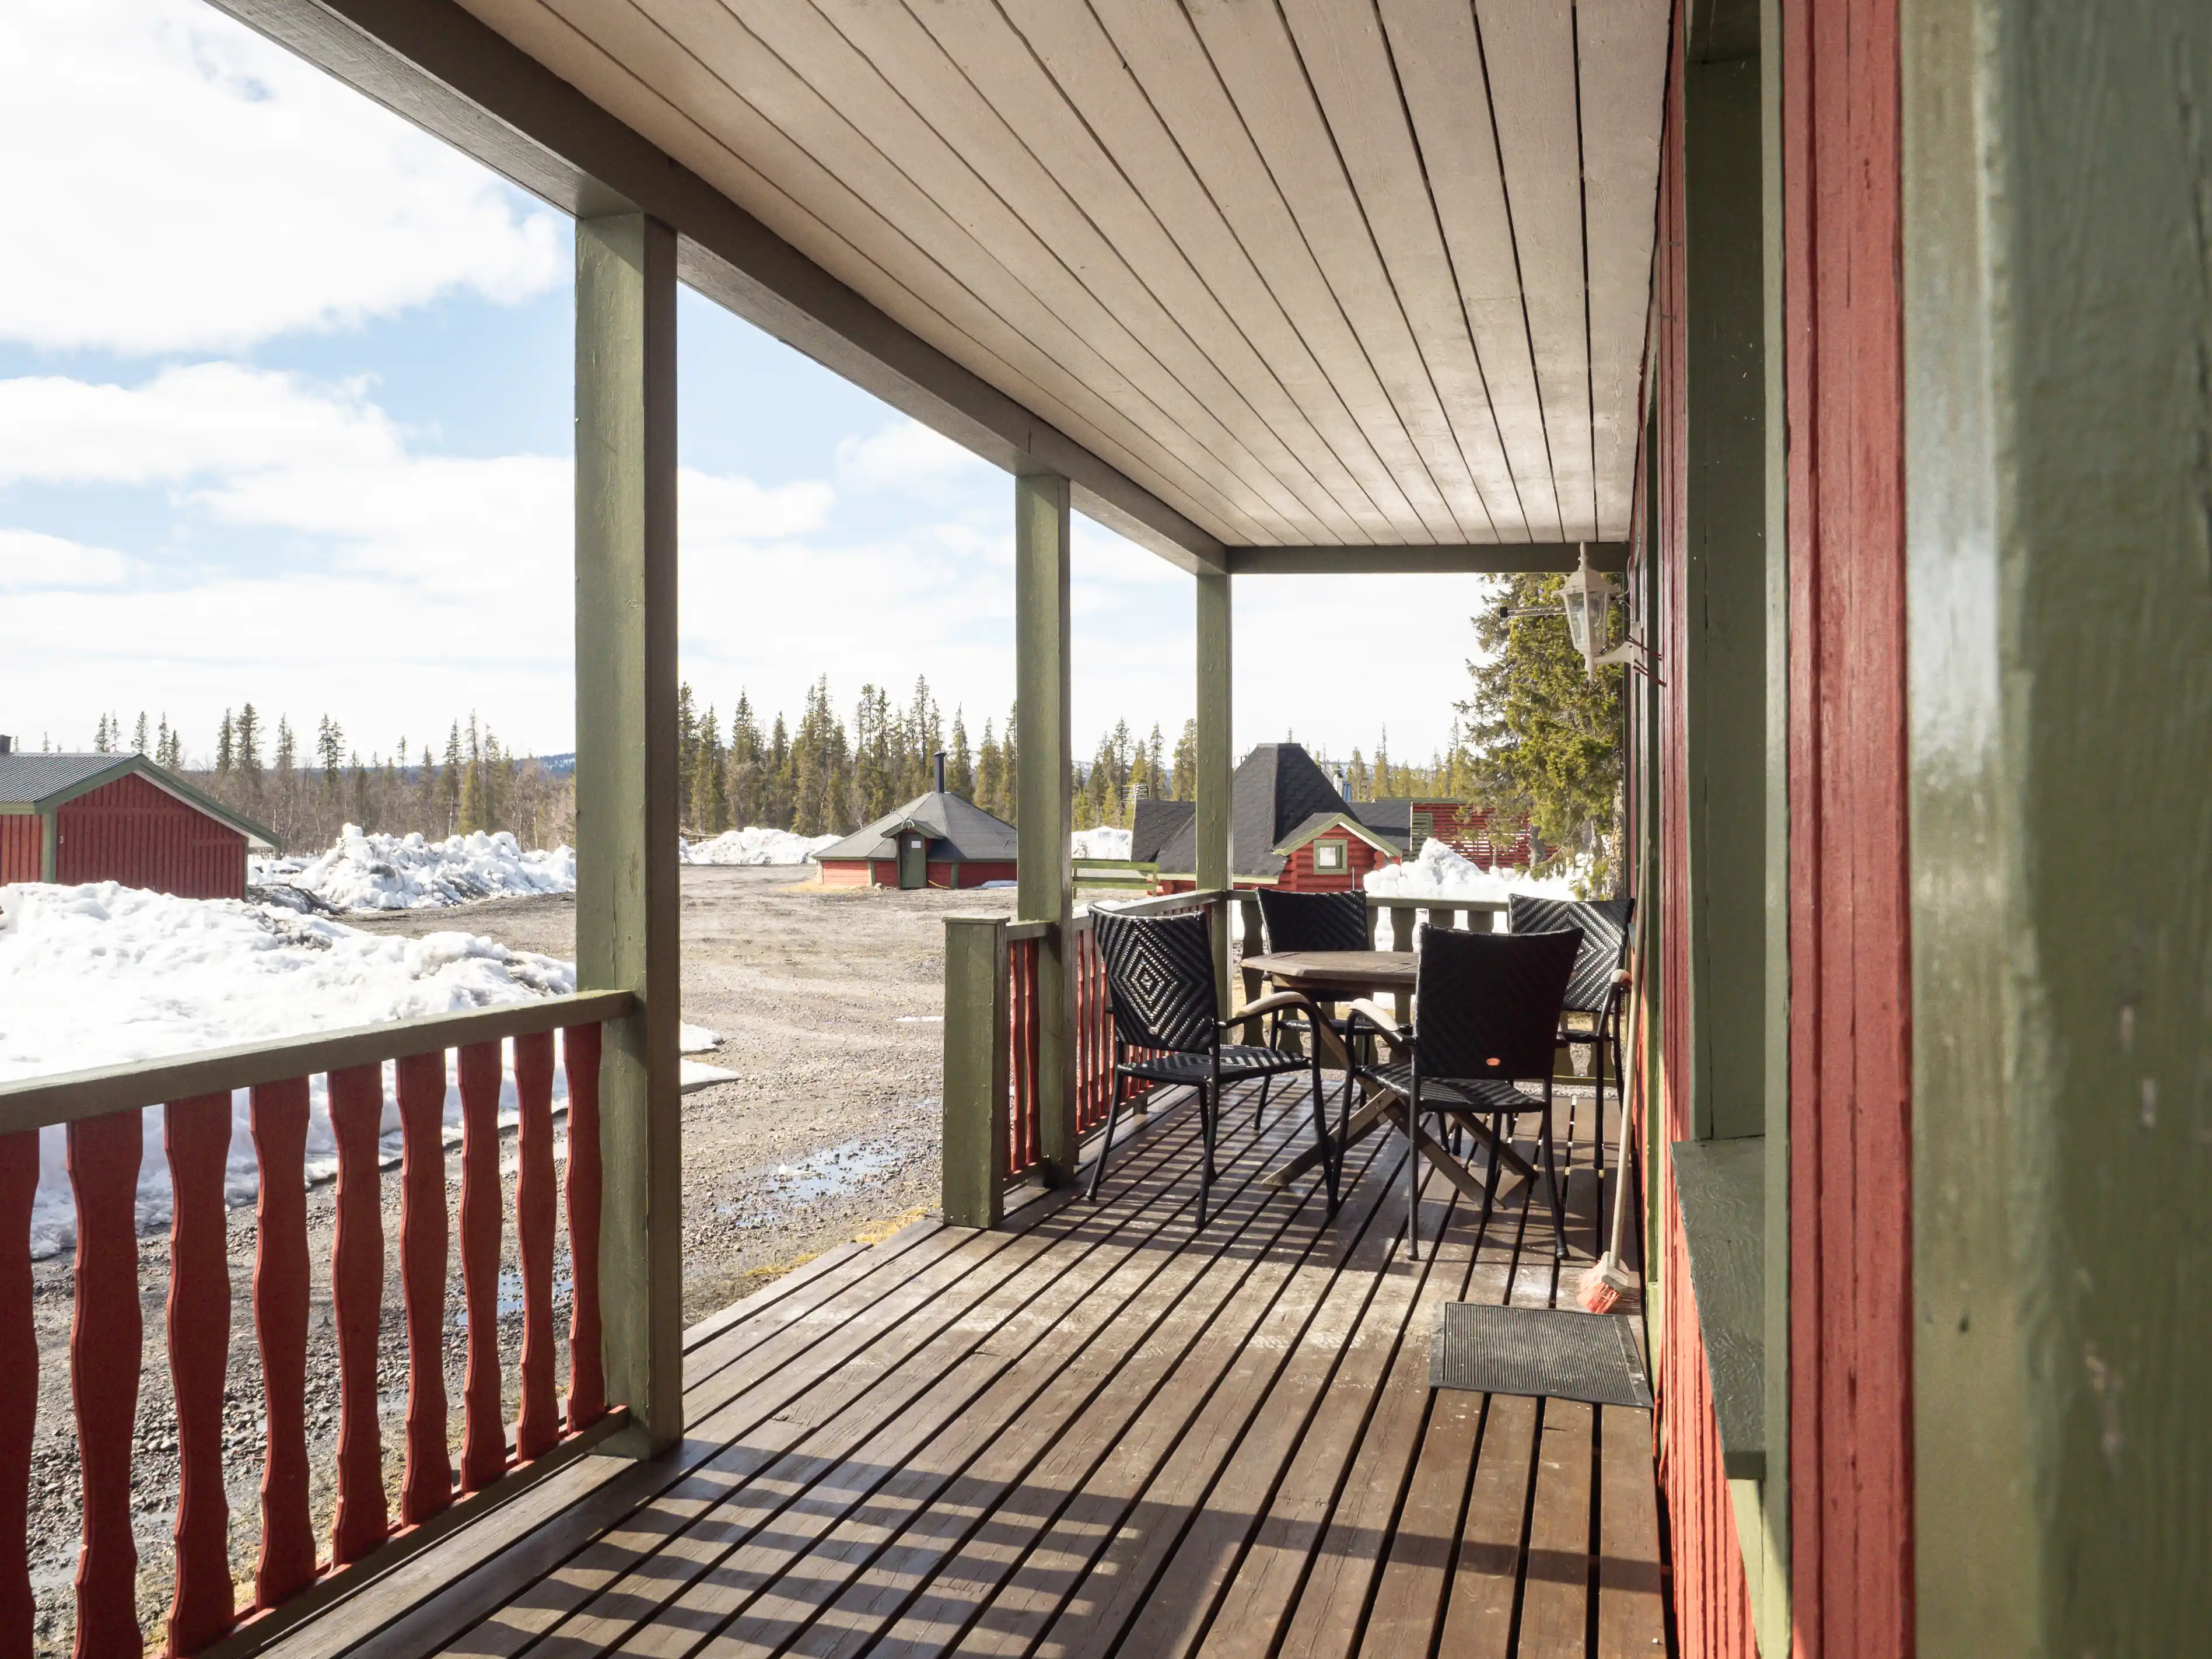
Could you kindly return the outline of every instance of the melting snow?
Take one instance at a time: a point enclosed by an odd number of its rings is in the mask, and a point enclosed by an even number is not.
[[[1574,897],[1571,880],[1564,877],[1532,878],[1516,868],[1495,872],[1486,872],[1439,838],[1425,840],[1419,856],[1412,862],[1382,866],[1369,872],[1364,878],[1367,893],[1380,897],[1504,901],[1514,894],[1565,899]]]
[[[1072,856],[1078,859],[1125,860],[1131,857],[1132,832],[1127,830],[1100,826],[1085,830],[1076,830],[1071,835]]]
[[[375,911],[441,908],[484,898],[575,890],[575,855],[568,847],[525,852],[510,832],[476,833],[433,842],[416,832],[402,837],[367,832],[348,823],[333,848],[317,857],[252,860],[251,878],[273,902],[286,903],[289,889],[309,897],[317,905],[336,910]]]
[[[680,861],[697,865],[748,866],[794,866],[805,864],[814,853],[834,843],[842,837],[831,836],[808,837],[780,830],[756,827],[729,830],[709,840],[694,843],[678,840]]]

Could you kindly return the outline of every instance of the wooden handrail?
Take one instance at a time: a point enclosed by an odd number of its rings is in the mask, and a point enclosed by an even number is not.
[[[9,1133],[423,1054],[623,1018],[634,1012],[637,1001],[630,991],[581,992],[471,1011],[223,1048],[0,1085],[0,1134]]]
[[[1005,936],[1009,943],[1047,938],[1051,934],[1056,924],[1050,921],[1010,921],[1006,927]]]

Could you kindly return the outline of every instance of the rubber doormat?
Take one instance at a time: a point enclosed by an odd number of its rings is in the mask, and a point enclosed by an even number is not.
[[[1449,1303],[1442,1305],[1431,1348],[1431,1387],[1575,1400],[1596,1404],[1650,1408],[1652,1399],[1632,1319],[1625,1315],[1595,1315],[1574,1310]]]

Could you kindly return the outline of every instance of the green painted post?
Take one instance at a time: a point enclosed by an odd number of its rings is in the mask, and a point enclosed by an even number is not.
[[[1231,818],[1234,766],[1232,732],[1232,597],[1230,576],[1201,571],[1196,574],[1196,763],[1198,775],[1195,806],[1196,884],[1200,890],[1227,890],[1231,885]],[[1229,920],[1224,907],[1217,907],[1212,914],[1217,981],[1224,1007],[1229,1004]]]
[[[1917,1652],[1954,1658],[2202,1652],[2212,1620],[2212,261],[2206,88],[2212,88],[2212,8],[2191,3],[2069,8],[1998,0],[1913,0],[1901,8],[1903,360],[1911,976],[1913,1610]]]
[[[1764,869],[1766,823],[1766,470],[1764,249],[1761,220],[1761,74],[1758,58],[1686,65],[1684,106],[1687,332],[1686,661],[1680,666],[1687,696],[1691,1064],[1688,1083],[1696,1139],[1764,1133],[1766,902]]]
[[[1018,908],[1019,919],[1053,924],[1037,952],[1038,1081],[1043,1176],[1048,1184],[1072,1182],[1078,1169],[1073,989],[1069,958],[1073,947],[1071,682],[1070,678],[1070,490],[1066,477],[1029,474],[1016,478],[1016,561],[1017,688],[1020,710],[1018,832]]]
[[[40,814],[41,842],[40,860],[40,882],[51,884],[58,880],[58,819],[57,811]]]
[[[601,1248],[605,1357],[610,1398],[628,1404],[636,1421],[608,1447],[640,1455],[674,1444],[682,1434],[681,1168],[678,1070],[679,873],[677,860],[676,239],[668,227],[635,214],[576,222],[575,441],[577,945],[580,988],[630,989],[641,1000],[640,1013],[607,1025],[603,1046],[601,1139],[605,1175]]]
[[[1010,1067],[1009,955],[1004,918],[952,915],[946,918],[943,1086],[942,1213],[948,1224],[992,1227],[1002,1217],[1002,1187],[1008,1160]]]

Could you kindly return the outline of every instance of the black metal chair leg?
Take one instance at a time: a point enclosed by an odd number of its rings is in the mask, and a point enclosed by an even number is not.
[[[1564,1208],[1557,1168],[1553,1122],[1552,1089],[1547,1080],[1544,1109],[1542,1148],[1547,1190],[1555,1227],[1555,1258],[1564,1260],[1566,1255]]]
[[[1202,1082],[1198,1086],[1203,1155],[1200,1196],[1196,1225],[1202,1231],[1206,1222],[1211,1186],[1214,1178],[1214,1125],[1216,1104],[1213,1091]]]
[[[1479,1234],[1485,1234],[1494,1209],[1494,1201],[1502,1167],[1499,1148],[1507,1144],[1510,1126],[1504,1114],[1493,1114],[1492,1124],[1493,1144],[1489,1151],[1488,1165]]]
[[[1328,1214],[1333,1218],[1339,1208],[1339,1190],[1341,1150],[1332,1147],[1328,1132],[1327,1110],[1317,1043],[1313,1053],[1311,1069],[1314,1126],[1317,1146],[1321,1152],[1328,1196]]]
[[[1594,1158],[1599,1188],[1602,1191],[1605,1171],[1606,1144],[1604,1107],[1606,1093],[1606,1015],[1601,1012],[1594,1035],[1595,1109],[1594,1133]]]
[[[1114,1074],[1114,1085],[1110,1097],[1109,1115],[1092,1166],[1085,1198],[1093,1200],[1097,1199],[1113,1142],[1113,1137],[1119,1113],[1121,1108],[1127,1079],[1117,1067]]]
[[[1254,1134],[1255,1140],[1263,1130],[1265,1112],[1272,1081],[1272,1074],[1262,1076],[1254,1116]]]
[[[1419,1079],[1416,1073],[1413,1092],[1402,1099],[1408,1148],[1407,1156],[1408,1212],[1407,1220],[1409,1261],[1419,1261],[1419,1206],[1421,1177],[1417,1103],[1419,1089]]]

